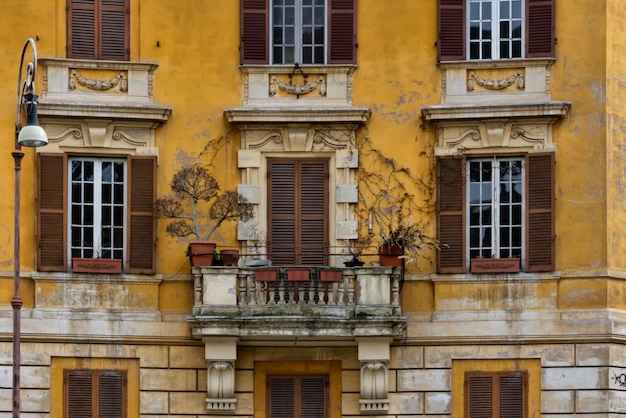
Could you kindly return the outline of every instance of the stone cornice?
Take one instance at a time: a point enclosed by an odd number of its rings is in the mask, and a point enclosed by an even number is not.
[[[342,107],[321,107],[319,108],[309,107],[304,108],[286,107],[256,107],[228,108],[223,111],[229,123],[237,124],[260,123],[332,123],[351,123],[362,124],[366,123],[371,114],[371,109],[364,107],[354,107],[350,106]]]
[[[427,106],[421,107],[421,113],[425,120],[436,123],[441,122],[465,120],[479,120],[517,118],[550,118],[554,121],[565,116],[571,107],[570,101],[544,101],[546,102],[517,103],[490,105],[472,104],[474,105],[454,105],[450,104]]]

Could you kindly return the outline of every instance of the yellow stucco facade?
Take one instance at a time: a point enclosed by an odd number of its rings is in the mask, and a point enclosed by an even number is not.
[[[40,121],[50,137],[50,145],[37,149],[24,148],[21,182],[22,411],[34,417],[65,418],[62,369],[98,368],[129,371],[127,417],[195,417],[219,414],[260,418],[268,416],[264,383],[267,375],[317,373],[331,376],[326,418],[365,415],[467,417],[464,378],[466,371],[528,371],[526,418],[545,416],[607,417],[626,412],[626,235],[624,132],[625,34],[626,3],[621,0],[554,0],[554,56],[505,60],[438,60],[438,0],[355,0],[356,63],[301,65],[309,79],[295,73],[294,65],[241,64],[241,4],[239,0],[128,0],[129,61],[86,60],[67,57],[69,0],[5,0],[0,23],[0,132],[0,167],[5,177],[0,189],[0,299],[0,417],[11,411],[11,362],[13,274],[13,157],[17,73],[20,49],[27,38],[35,38],[39,63],[35,85],[40,98]],[[401,181],[420,208],[409,217],[446,250],[460,244],[463,272],[442,271],[436,248],[425,248],[425,257],[398,270],[378,266],[376,224],[371,246],[362,257],[366,269],[345,269],[342,284],[327,285],[321,297],[288,287],[259,296],[272,285],[256,281],[244,258],[234,268],[191,268],[186,253],[188,239],[168,236],[164,219],[155,220],[153,272],[97,274],[40,270],[38,156],[45,154],[113,158],[149,157],[156,160],[154,198],[166,196],[173,173],[197,162],[207,165],[223,189],[237,189],[253,202],[256,224],[225,223],[213,237],[221,248],[237,248],[250,259],[256,245],[268,250],[272,160],[327,160],[328,202],[325,222],[329,266],[342,268],[347,258],[346,240],[369,235],[367,214],[372,204],[363,171],[378,171],[381,156],[410,174]],[[441,240],[438,194],[444,186],[439,168],[444,158],[517,157],[545,153],[553,156],[553,268],[533,270],[525,252],[518,272],[470,272],[468,227],[463,227],[461,244]],[[95,91],[88,86],[68,87],[72,69],[91,80],[109,80],[121,73],[129,80],[128,90]],[[324,89],[297,96],[275,86],[291,76],[296,84],[324,79]],[[516,80],[497,90],[483,80],[504,83],[509,76]],[[324,265],[309,266],[315,279]],[[530,247],[530,233],[524,232],[523,247]],[[292,307],[305,301],[316,307]],[[461,212],[469,206],[464,194]]]

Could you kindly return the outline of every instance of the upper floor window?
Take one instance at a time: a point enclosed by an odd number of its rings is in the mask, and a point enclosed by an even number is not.
[[[63,153],[39,153],[38,160],[39,175],[38,182],[38,250],[37,267],[39,271],[69,271],[72,258],[121,259],[123,271],[127,273],[152,274],[155,270],[155,217],[154,212],[156,159],[152,157],[130,156],[124,158],[70,157]]]
[[[67,13],[67,58],[102,60],[129,60],[129,0],[68,0]]]
[[[272,0],[271,26],[272,52],[272,64],[279,64],[325,64],[325,23],[326,19],[325,6],[325,0]]]
[[[438,161],[438,183],[437,196],[438,236],[442,246],[438,254],[438,272],[443,273],[464,273],[469,271],[474,259],[518,259],[516,271],[554,271],[554,153],[529,153],[524,156],[516,157],[491,156],[479,158],[461,157],[440,157]],[[494,264],[494,272],[504,264],[502,260]]]
[[[297,63],[302,65],[311,64],[355,64],[356,46],[356,0],[241,0],[241,64],[264,64],[291,65]]]
[[[525,58],[553,57],[555,41],[554,24],[554,0],[438,0],[438,61],[471,60],[487,60]]]
[[[468,32],[469,46],[469,59],[499,59],[522,58],[522,31],[523,19],[522,0],[469,0]]]

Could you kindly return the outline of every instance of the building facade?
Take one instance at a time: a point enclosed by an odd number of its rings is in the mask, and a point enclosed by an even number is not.
[[[45,147],[24,150],[21,208],[21,416],[36,418],[206,416],[334,418],[365,415],[407,417],[615,417],[626,413],[626,270],[622,173],[626,168],[621,141],[626,111],[619,97],[626,77],[621,52],[626,6],[619,0],[106,0],[6,0],[0,27],[1,74],[0,127],[5,128],[2,194],[12,195],[15,76],[24,39],[36,40],[39,119],[50,140]],[[218,249],[239,249],[241,256],[235,265],[189,266],[188,239],[168,235],[168,220],[156,216],[154,201],[167,195],[176,170],[198,163],[209,168],[223,190],[235,190],[253,206],[254,219],[225,223],[212,237]],[[12,405],[13,204],[0,204],[0,418],[11,416]],[[397,266],[384,266],[377,251],[389,227],[418,232]],[[365,265],[344,268],[356,250]]]

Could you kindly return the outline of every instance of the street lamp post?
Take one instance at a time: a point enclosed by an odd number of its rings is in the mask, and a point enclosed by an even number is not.
[[[17,112],[15,128],[15,148],[12,154],[14,161],[15,178],[14,191],[14,291],[11,303],[13,310],[13,393],[12,418],[20,418],[20,373],[21,355],[20,351],[21,329],[21,313],[22,301],[20,293],[20,185],[21,162],[24,155],[21,149],[22,146],[34,147],[43,146],[48,143],[47,135],[38,122],[37,113],[37,97],[34,84],[37,66],[37,58],[35,42],[31,37],[25,42],[22,52],[18,77],[17,100]],[[22,84],[25,53],[30,46],[32,53],[32,62],[27,63],[25,77]],[[23,110],[26,115],[26,124],[22,128],[21,119]]]

